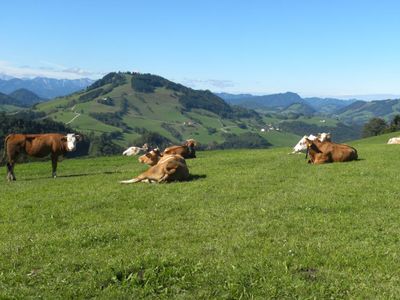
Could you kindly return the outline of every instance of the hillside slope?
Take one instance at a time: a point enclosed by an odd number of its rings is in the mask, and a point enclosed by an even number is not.
[[[258,135],[264,124],[264,119],[254,111],[228,105],[225,101],[208,91],[197,91],[155,75],[134,73],[110,73],[84,90],[71,95],[36,105],[35,109],[47,113],[49,117],[62,122],[82,132],[98,134],[107,133],[116,133],[118,143],[126,147],[147,132],[157,132],[175,144],[189,138],[194,138],[205,146],[223,142],[231,134],[239,135],[250,132]],[[278,146],[291,144],[297,140],[297,136],[291,134],[279,133],[282,137],[282,143],[274,136]],[[268,132],[262,136],[268,140]]]
[[[244,94],[239,94],[217,93],[216,94],[229,103],[258,110],[275,111],[294,104],[302,104],[311,106],[316,114],[331,115],[340,109],[346,107],[357,100],[353,99],[349,100],[344,100],[333,98],[320,98],[318,97],[302,98],[298,94],[290,92],[274,94],[259,96]]]
[[[400,114],[400,99],[395,99],[393,100],[383,100],[366,102],[364,101],[359,101],[355,102],[350,105],[339,110],[336,113],[342,120],[347,121],[351,120],[353,123],[361,124],[366,122],[373,117],[378,117],[386,119],[388,121],[392,119],[395,115]]]
[[[44,100],[31,91],[23,88],[16,90],[8,95],[19,102],[17,103],[20,103],[24,105],[28,105],[29,106],[42,101]]]

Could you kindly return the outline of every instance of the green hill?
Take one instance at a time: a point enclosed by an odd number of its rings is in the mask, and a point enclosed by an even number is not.
[[[18,102],[23,104],[24,105],[32,105],[43,100],[43,99],[31,91],[23,88],[16,90],[10,94],[8,95],[11,97],[17,100]]]
[[[351,122],[359,124],[363,124],[373,117],[378,117],[386,119],[388,121],[392,119],[396,115],[400,114],[400,99],[396,99],[394,100],[383,100],[366,102],[364,101],[359,101],[355,102],[348,106],[336,111],[336,114],[345,122]]]
[[[366,138],[358,140],[355,140],[354,143],[358,145],[367,145],[378,144],[382,145],[383,144],[387,144],[388,140],[393,137],[400,137],[400,132],[392,132],[390,133],[384,134],[376,136]],[[394,145],[394,147],[397,147],[397,145]]]
[[[0,92],[0,112],[13,112],[22,110],[26,108],[26,105],[22,102],[15,98],[9,95],[4,94]]]
[[[120,137],[116,141],[119,145],[126,146],[131,144],[142,135],[147,132],[157,132],[172,142],[177,143],[188,138],[193,138],[197,140],[204,146],[223,143],[231,135],[239,136],[249,132],[260,135],[260,130],[265,124],[263,117],[254,111],[229,105],[220,98],[208,91],[197,91],[155,75],[134,73],[111,73],[82,91],[44,103],[36,104],[35,109],[46,113],[50,118],[64,123],[81,132],[98,134],[118,132]],[[279,133],[281,139],[274,133],[275,146],[292,145],[299,137],[288,133]],[[261,136],[268,141],[270,133],[266,133]]]
[[[309,105],[305,103],[294,103],[290,105],[281,110],[280,113],[287,114],[291,114],[307,116],[312,116],[315,114],[316,110],[314,109]]]
[[[399,193],[399,147],[384,144],[373,138],[355,142],[361,160],[355,162],[320,165],[308,165],[302,155],[287,155],[288,149],[199,151],[197,159],[187,161],[192,177],[188,182],[165,184],[141,184],[122,186],[117,181],[131,178],[147,168],[132,158],[119,156],[90,159],[68,159],[59,164],[59,178],[50,178],[51,162],[20,164],[15,167],[18,180],[10,184],[3,179],[0,183],[1,194],[0,209],[1,222],[0,261],[2,268],[0,279],[0,298],[59,298],[142,299],[356,299],[398,298],[400,279],[398,275]]]

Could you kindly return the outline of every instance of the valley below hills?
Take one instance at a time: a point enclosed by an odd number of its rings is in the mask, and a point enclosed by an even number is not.
[[[50,99],[44,99],[23,88],[8,95],[0,94],[0,107],[2,111],[12,112],[27,108],[34,103],[33,110],[43,116],[92,137],[103,137],[122,147],[140,143],[150,139],[153,144],[161,146],[180,143],[186,139],[193,138],[198,141],[203,149],[226,148],[257,148],[291,146],[297,142],[300,137],[306,134],[322,132],[331,132],[337,142],[360,138],[363,124],[373,117],[379,117],[389,120],[400,113],[400,100],[363,101],[355,99],[345,100],[330,98],[303,98],[293,92],[260,96],[244,94],[213,93],[207,90],[195,90],[156,75],[126,72],[112,72],[82,89],[71,94]]]

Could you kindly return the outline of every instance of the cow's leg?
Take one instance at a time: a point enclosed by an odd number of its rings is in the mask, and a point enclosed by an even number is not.
[[[15,181],[16,179],[14,172],[14,167],[15,163],[12,161],[7,163],[7,180],[10,181]]]
[[[52,177],[55,178],[56,178],[57,174],[56,176],[57,164],[58,159],[57,155],[53,155],[51,156],[52,162]]]
[[[175,165],[170,166],[170,165],[165,166],[163,174],[163,176],[156,182],[160,183],[167,182],[169,178],[173,174],[175,173],[178,167],[178,166],[174,164]]]
[[[16,161],[18,157],[18,152],[14,153],[14,155],[8,151],[7,156],[7,177],[8,181],[15,181],[16,179],[16,177],[14,173],[14,168]]]
[[[125,184],[140,182],[141,180],[137,178],[133,178],[135,179],[128,180],[120,181],[120,183]]]

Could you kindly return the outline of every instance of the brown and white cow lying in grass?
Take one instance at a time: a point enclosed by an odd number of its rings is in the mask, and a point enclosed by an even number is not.
[[[307,151],[307,146],[306,139],[312,140],[313,141],[317,139],[322,142],[327,141],[331,141],[331,134],[329,133],[318,133],[318,135],[316,136],[312,134],[308,136],[305,135],[293,148],[293,151],[289,154],[299,154]]]
[[[169,147],[164,150],[163,155],[172,154],[176,154],[180,155],[186,159],[195,158],[196,158],[195,147],[196,145],[197,147],[197,142],[193,139],[188,139],[190,140],[186,140],[184,144],[179,146],[173,146]]]
[[[70,152],[76,150],[76,143],[82,139],[81,135],[73,134],[67,134],[67,135],[55,133],[49,133],[47,134],[11,134],[6,137],[4,146],[5,150],[3,160],[7,159],[7,178],[9,181],[16,180],[14,172],[14,166],[20,154],[26,154],[30,156],[39,158],[44,157],[50,154],[52,162],[52,176],[56,178],[56,173],[58,158],[60,155],[64,155],[66,152]]]
[[[307,150],[310,157],[309,163],[319,164],[335,162],[344,162],[348,161],[357,160],[358,158],[357,150],[349,145],[343,144],[338,144],[328,141],[321,142],[317,139],[313,140],[306,139],[308,150]]]
[[[158,160],[155,165],[152,166],[147,170],[135,178],[128,180],[123,181],[119,182],[124,184],[141,182],[154,183],[152,182],[161,183],[175,181],[183,181],[189,179],[189,171],[184,158],[180,155],[174,154],[169,155],[163,155],[162,157],[158,156]]]

